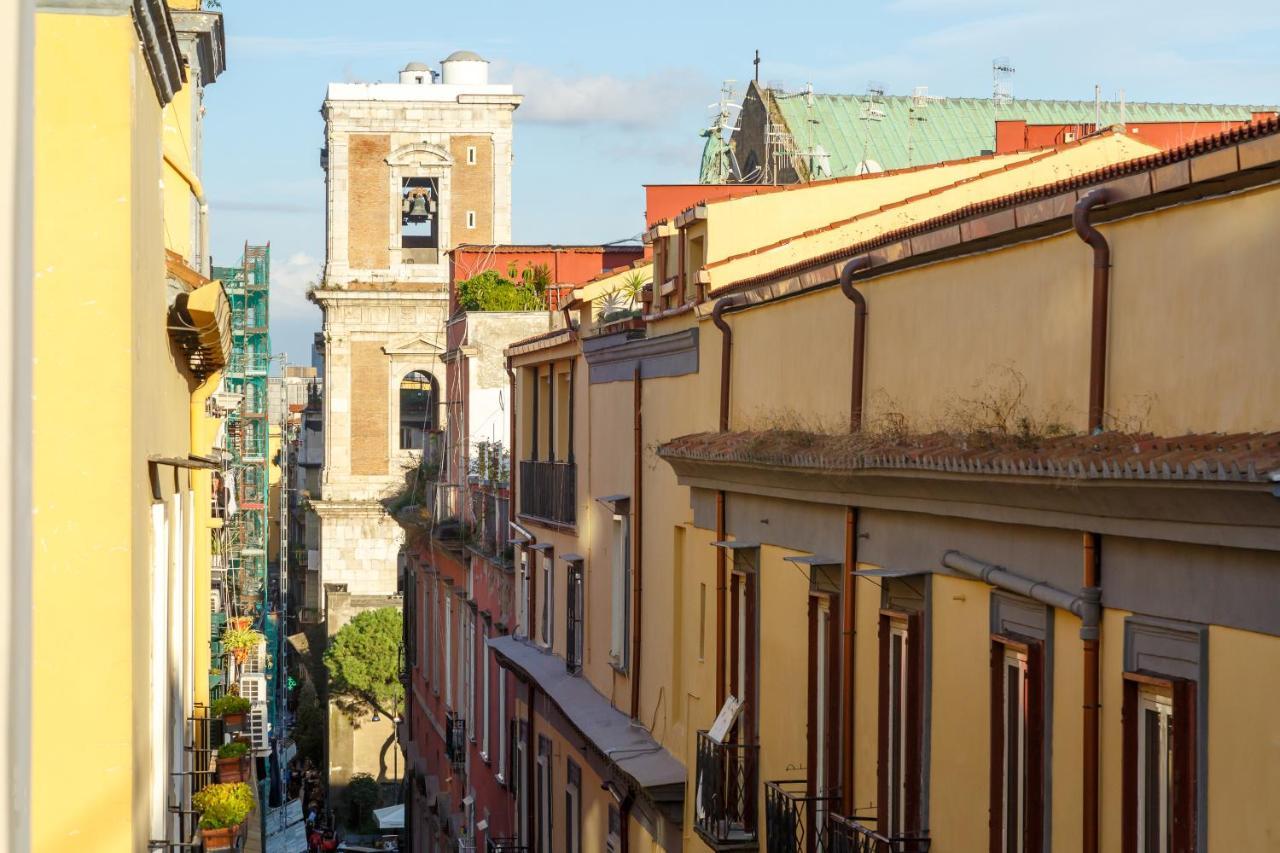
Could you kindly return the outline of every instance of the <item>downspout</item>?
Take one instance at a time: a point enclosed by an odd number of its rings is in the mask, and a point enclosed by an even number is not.
[[[163,156],[164,161],[189,187],[198,204],[199,235],[200,245],[200,272],[205,278],[209,278],[211,271],[210,265],[211,261],[208,245],[209,239],[209,228],[208,217],[209,209],[200,180],[189,170],[178,163],[176,159],[166,152]]]
[[[853,814],[855,807],[854,782],[855,760],[855,710],[854,706],[856,609],[857,530],[859,507],[846,507],[843,597],[843,617],[841,693],[843,703],[841,725],[841,773],[844,814]],[[864,255],[853,259],[845,265],[840,278],[841,292],[854,304],[854,323],[849,433],[860,432],[862,427],[864,386],[866,322],[867,311],[865,297],[852,285],[855,273],[870,268],[870,257]]]
[[[1074,207],[1072,218],[1073,226],[1078,236],[1093,249],[1093,275],[1091,321],[1090,370],[1088,410],[1088,428],[1091,433],[1100,433],[1103,429],[1105,394],[1109,292],[1110,248],[1106,239],[1088,219],[1094,207],[1107,203],[1110,193],[1104,188],[1099,188],[1082,197]]]
[[[639,718],[641,659],[643,583],[642,537],[643,479],[643,435],[642,402],[643,393],[641,363],[637,360],[633,376],[634,402],[633,493],[632,506],[634,518],[631,534],[634,544],[634,564],[633,568],[634,584],[634,625],[632,635],[632,658],[630,715],[634,720]]]
[[[724,548],[716,547],[716,609],[715,613],[716,635],[716,709],[722,707],[726,698],[725,676],[726,658],[726,637],[727,556]],[[719,431],[723,433],[729,430],[732,339],[732,330],[722,315],[726,310],[744,303],[744,298],[738,294],[717,301],[712,312],[712,321],[722,334],[719,413]],[[726,493],[723,489],[716,492],[716,541],[724,542],[727,536],[726,523]]]
[[[620,830],[620,849],[619,853],[629,853],[630,844],[629,841],[629,830],[630,814],[635,798],[634,792],[629,791],[627,795],[619,802]]]
[[[871,265],[870,256],[864,255],[853,259],[846,264],[841,274],[839,282],[841,291],[854,305],[854,328],[850,406],[850,433],[859,432],[862,426],[864,387],[866,319],[867,309],[865,298],[853,285],[853,277],[857,272],[868,269]]]

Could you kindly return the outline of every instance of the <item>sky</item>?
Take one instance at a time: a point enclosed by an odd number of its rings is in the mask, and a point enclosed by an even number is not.
[[[1016,70],[1011,82],[1014,98],[1092,99],[1095,83],[1109,99],[1123,90],[1127,100],[1280,104],[1280,3],[1093,0],[1047,3],[1006,0],[766,3],[697,1],[677,4],[514,2],[429,3],[424,0],[308,0],[222,0],[227,38],[227,70],[206,92],[204,179],[210,207],[214,264],[234,264],[245,242],[272,244],[272,348],[293,363],[309,363],[312,333],[320,327],[320,312],[304,298],[308,286],[319,279],[324,253],[323,123],[319,111],[328,81],[391,81],[409,60],[437,64],[454,49],[472,49],[491,61],[490,81],[513,82],[525,99],[514,118],[513,236],[515,242],[599,243],[635,236],[643,229],[644,183],[696,182],[704,129],[724,80],[734,78],[739,99],[753,71],[754,50],[761,53],[760,79],[798,90],[810,82],[818,92],[864,93],[870,80],[884,83],[889,94],[907,94],[922,85],[934,96],[990,97],[992,58],[1007,56]]]

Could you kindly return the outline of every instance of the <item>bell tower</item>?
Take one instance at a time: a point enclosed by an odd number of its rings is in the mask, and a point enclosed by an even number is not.
[[[350,594],[394,594],[397,584],[396,560],[403,533],[379,502],[425,454],[433,453],[445,428],[448,379],[443,358],[448,307],[449,253],[457,244],[510,242],[513,113],[522,101],[510,84],[489,83],[489,62],[471,51],[456,51],[442,62],[439,73],[422,62],[408,63],[392,83],[331,83],[322,107],[326,134],[320,160],[326,174],[326,257],[323,282],[311,294],[324,313],[325,371],[324,429],[325,449],[321,500],[312,503],[321,520],[321,584],[345,583]]]

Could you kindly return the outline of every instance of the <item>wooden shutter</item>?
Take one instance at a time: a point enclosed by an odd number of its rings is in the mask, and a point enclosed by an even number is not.
[[[922,613],[914,612],[907,616],[907,699],[905,712],[906,734],[904,825],[908,833],[919,834],[922,829],[924,702],[924,651],[925,641]]]
[[[889,673],[891,646],[891,620],[888,614],[881,613],[879,623],[878,746],[877,795],[877,828],[887,836],[889,830],[890,814],[889,806],[890,786],[889,772],[890,730],[889,720],[891,699]]]
[[[1044,646],[1042,642],[1028,642],[1027,647],[1027,689],[1028,693],[1026,734],[1027,740],[1025,774],[1024,852],[1029,853],[1040,853],[1043,847],[1044,833],[1044,789],[1045,721],[1046,717],[1045,684],[1046,679]]]
[[[1004,780],[1004,702],[1003,691],[1005,678],[1004,667],[1005,647],[1000,641],[992,641],[990,649],[990,712],[989,819],[989,853],[1002,853]]]
[[[1170,808],[1172,813],[1171,844],[1172,853],[1195,853],[1197,840],[1196,821],[1196,751],[1197,710],[1196,682],[1179,679],[1172,682],[1172,707],[1173,748],[1172,789],[1170,793]]]

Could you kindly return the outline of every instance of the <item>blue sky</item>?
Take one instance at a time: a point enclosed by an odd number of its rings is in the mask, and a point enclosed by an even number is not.
[[[643,226],[643,183],[695,181],[702,142],[698,137],[723,79],[737,78],[739,94],[751,75],[753,50],[762,51],[761,80],[833,92],[863,92],[870,80],[882,81],[893,94],[928,85],[930,95],[990,96],[992,57],[1009,56],[1017,70],[1012,82],[1015,97],[1091,99],[1095,82],[1109,98],[1123,88],[1128,100],[1280,103],[1280,4],[1257,2],[1035,2],[912,0],[869,2],[618,4],[555,2],[475,2],[463,4],[369,0],[361,2],[258,0],[222,0],[228,41],[228,71],[206,92],[205,181],[211,205],[214,262],[234,263],[244,242],[271,241],[273,253],[272,347],[305,364],[321,315],[303,296],[318,275],[324,252],[324,197],[319,155],[324,133],[319,111],[327,81],[389,81],[407,61],[435,64],[454,49],[474,49],[492,61],[491,80],[514,83],[527,99],[516,113],[513,236],[519,242],[602,242],[635,235]]]

